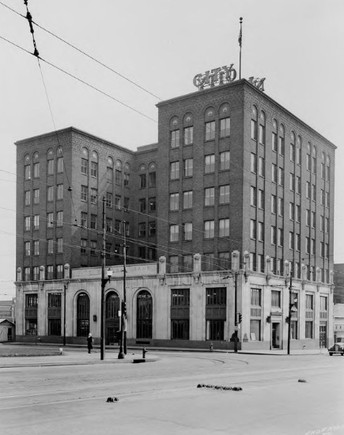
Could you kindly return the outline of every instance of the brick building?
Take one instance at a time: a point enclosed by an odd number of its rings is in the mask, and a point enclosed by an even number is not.
[[[128,304],[128,338],[133,341],[140,339],[170,343],[172,339],[184,340],[184,344],[205,343],[209,339],[226,346],[236,328],[233,312],[241,313],[240,340],[246,347],[284,347],[287,334],[286,319],[291,322],[291,339],[294,346],[325,346],[332,337],[332,270],[333,270],[334,145],[245,79],[224,84],[159,103],[158,144],[143,146],[133,152],[72,128],[17,142],[18,161],[17,232],[17,302],[21,319],[17,321],[17,335],[25,339],[31,334],[41,336],[61,335],[62,325],[66,323],[70,341],[84,336],[89,329],[99,337],[99,304],[98,299],[99,280],[93,290],[83,291],[83,280],[74,277],[79,267],[90,268],[101,265],[102,223],[106,218],[107,266],[122,262],[123,221],[126,220],[128,264],[162,260],[151,283],[155,290],[135,278],[136,288],[127,291],[133,296]],[[123,290],[107,289],[107,316],[110,325],[110,312],[115,313]],[[64,290],[68,284],[70,298],[66,312],[71,318],[63,318]],[[159,307],[159,298],[166,298],[164,317],[151,307]],[[204,290],[207,294],[197,299],[192,295]],[[150,319],[138,318],[145,310]],[[113,325],[118,325],[116,314],[112,314]],[[84,320],[82,316],[83,306],[88,313]],[[181,301],[182,309],[175,306],[177,300]],[[291,279],[286,280],[291,264]],[[237,293],[236,305],[232,293]],[[195,306],[198,302],[206,309]]]

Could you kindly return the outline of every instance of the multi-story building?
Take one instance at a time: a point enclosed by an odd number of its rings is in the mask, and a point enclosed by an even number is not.
[[[334,300],[334,304],[344,304],[344,264],[334,264],[334,294],[333,298]]]
[[[127,290],[133,299],[128,301],[128,338],[133,341],[142,339],[169,342],[172,338],[195,344],[212,340],[227,345],[236,329],[245,346],[284,347],[287,333],[286,319],[291,322],[291,339],[295,346],[324,346],[332,336],[332,298],[334,181],[335,146],[245,79],[212,87],[158,104],[159,113],[158,144],[144,146],[133,152],[72,128],[18,142],[17,239],[17,299],[18,303],[17,336],[30,334],[49,335],[49,319],[55,334],[61,335],[62,323],[68,323],[67,336],[73,341],[90,330],[99,337],[98,319],[100,310],[97,291],[100,277],[92,278],[97,286],[91,292],[86,274],[81,274],[89,291],[83,291],[84,285],[76,269],[101,265],[102,239],[102,222],[106,221],[107,265],[115,265],[122,260],[123,231],[125,226],[128,263],[139,263],[161,259],[152,290],[133,271],[135,288]],[[107,290],[107,320],[115,329],[116,309],[123,290]],[[64,299],[62,290],[68,280],[70,299]],[[54,322],[54,313],[53,307],[59,312],[59,322]],[[234,312],[243,316],[240,328]],[[60,310],[68,303],[65,320]],[[182,309],[174,307],[177,300],[182,301]],[[157,306],[163,307],[163,313],[154,311]],[[86,306],[87,319],[81,319]],[[31,304],[36,307],[30,315]]]

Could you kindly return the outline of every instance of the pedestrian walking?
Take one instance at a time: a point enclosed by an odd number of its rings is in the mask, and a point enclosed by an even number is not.
[[[90,332],[87,339],[88,353],[90,354],[93,347],[93,338],[91,333]]]

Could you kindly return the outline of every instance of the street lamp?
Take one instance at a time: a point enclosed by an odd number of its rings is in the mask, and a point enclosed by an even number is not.
[[[124,359],[127,352],[126,333],[127,326],[126,303],[126,221],[123,221],[123,297],[121,305],[121,323],[120,346],[119,350],[118,359]]]
[[[105,265],[104,263],[102,267],[101,288],[101,341],[100,345],[101,345],[100,359],[102,360],[104,359],[105,347],[105,324],[104,317],[105,311],[104,307],[105,303],[105,287],[108,281],[109,282],[110,282],[112,275],[112,270],[108,269],[107,272],[107,277],[105,277]],[[103,261],[105,264],[105,255]]]
[[[292,263],[290,263],[287,259],[285,262],[285,275],[288,279],[288,274],[289,276],[289,300],[288,315],[287,320],[288,318],[288,328],[287,349],[287,354],[290,355],[291,333],[291,320],[292,312],[294,312],[296,307],[297,299],[292,300],[292,289],[293,285],[292,278],[293,271],[292,270]],[[288,282],[286,278],[286,287]]]
[[[239,251],[233,251],[232,254],[232,270],[234,274],[235,291],[234,296],[234,330],[235,328],[234,335],[234,352],[237,353],[238,351],[238,329],[237,308],[237,295],[238,277],[240,264],[240,255]]]

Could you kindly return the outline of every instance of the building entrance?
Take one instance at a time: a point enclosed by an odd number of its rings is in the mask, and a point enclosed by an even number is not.
[[[271,336],[272,342],[272,347],[273,349],[277,349],[280,348],[281,344],[280,343],[280,323],[273,322],[272,325],[272,338]]]
[[[327,325],[325,324],[319,326],[319,344],[320,348],[326,348],[327,346]]]

